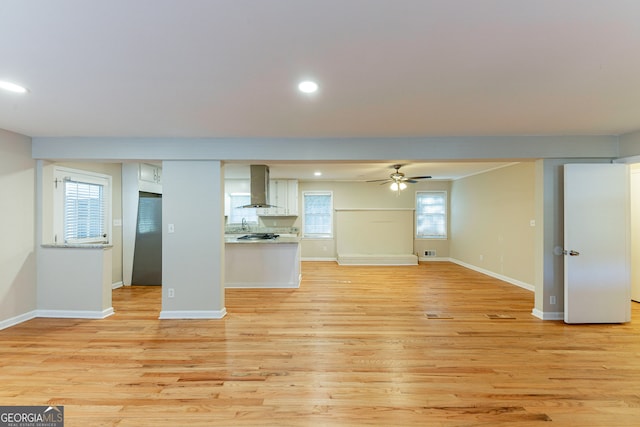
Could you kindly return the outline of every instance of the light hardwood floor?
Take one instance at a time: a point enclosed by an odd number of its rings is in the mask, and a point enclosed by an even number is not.
[[[221,320],[159,320],[160,287],[119,288],[112,293],[116,314],[104,320],[35,319],[0,332],[0,405],[65,405],[66,426],[206,426],[217,425],[338,426],[347,425],[494,426],[499,425],[640,426],[640,304],[633,303],[633,322],[621,325],[567,325],[558,321],[542,321],[532,316],[533,293],[453,264],[437,262],[405,267],[340,267],[333,263],[304,263],[302,288],[295,290],[226,290],[227,317]]]

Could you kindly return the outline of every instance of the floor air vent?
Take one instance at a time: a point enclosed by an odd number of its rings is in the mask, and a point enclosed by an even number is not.
[[[430,313],[426,313],[425,316],[429,319],[453,319],[453,317],[446,315],[442,314]]]

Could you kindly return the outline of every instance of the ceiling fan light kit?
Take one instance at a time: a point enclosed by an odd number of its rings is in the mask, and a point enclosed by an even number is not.
[[[407,188],[406,183],[416,183],[420,180],[425,179],[430,179],[432,176],[424,176],[406,177],[404,173],[400,172],[399,169],[404,165],[398,164],[391,166],[395,171],[388,176],[390,177],[385,179],[371,180],[366,182],[380,182],[380,186],[391,182],[390,189],[395,192],[399,195],[400,191],[401,191]]]
[[[393,191],[401,191],[407,188],[407,185],[403,182],[393,182],[392,184],[391,182],[390,189]]]

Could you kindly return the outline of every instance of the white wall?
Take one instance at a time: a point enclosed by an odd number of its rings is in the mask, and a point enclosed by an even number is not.
[[[35,250],[35,162],[31,157],[31,138],[0,129],[0,201],[2,216],[0,223],[0,291],[0,329],[22,320],[36,309],[36,273]]]

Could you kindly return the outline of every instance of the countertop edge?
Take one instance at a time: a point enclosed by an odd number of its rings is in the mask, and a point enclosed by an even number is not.
[[[240,240],[236,237],[225,237],[225,244],[293,244],[300,243],[300,237],[279,237],[275,239],[255,240]]]
[[[40,245],[42,248],[65,249],[104,249],[113,248],[113,244],[42,244]]]

